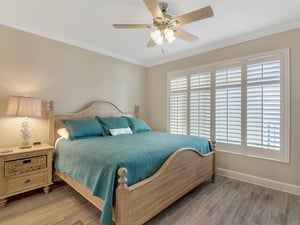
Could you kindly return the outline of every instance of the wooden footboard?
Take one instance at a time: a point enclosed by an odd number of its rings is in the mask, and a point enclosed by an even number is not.
[[[119,182],[119,186],[117,190],[116,215],[116,225],[139,225],[143,224],[184,195],[204,181],[214,177],[214,152],[205,155],[205,156],[193,150],[185,149],[183,150],[179,150],[172,155],[154,175],[149,178],[129,187],[126,184],[126,176],[127,172],[126,168],[119,169],[118,173],[120,177]]]
[[[118,172],[120,177],[118,181],[119,183],[117,190],[116,206],[113,207],[113,219],[116,223],[116,225],[142,225],[184,195],[204,181],[211,178],[214,180],[215,172],[214,166],[215,158],[215,152],[213,151],[205,155],[203,155],[194,150],[184,149],[173,153],[158,171],[150,177],[140,182],[129,187],[126,184],[127,180],[126,178],[127,172],[126,168],[120,168]],[[102,199],[96,196],[93,196],[90,190],[85,186],[70,176],[56,169],[55,174],[63,180],[99,209],[103,210],[104,203]]]

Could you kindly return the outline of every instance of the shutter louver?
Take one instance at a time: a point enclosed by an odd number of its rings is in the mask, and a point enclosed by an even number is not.
[[[211,74],[197,74],[191,76],[190,81],[191,90],[190,99],[190,134],[192,135],[205,137],[210,138],[210,132],[211,126],[210,128],[211,116],[211,92],[210,88],[211,80]]]
[[[241,67],[230,68],[216,71],[216,84],[215,109],[215,132],[216,140],[220,142],[234,144],[241,144]]]
[[[281,111],[280,106],[280,64],[279,60],[255,64],[250,64],[247,68],[247,80],[248,84],[255,84],[247,87],[247,146],[267,148],[274,150],[280,150],[280,125],[281,121],[280,116]],[[259,81],[259,85],[255,83]]]
[[[252,64],[248,65],[247,70],[247,83],[250,84],[256,82],[270,81],[274,80],[279,81],[280,79],[280,61],[278,60],[277,60],[269,62]]]
[[[230,88],[226,89],[220,89],[216,90],[216,104],[215,109],[216,117],[215,119],[216,123],[215,130],[216,140],[223,143],[240,144],[241,142],[241,88]]]
[[[181,134],[187,134],[187,78],[185,77],[176,77],[171,80],[170,89],[170,108],[169,123],[169,127],[170,133]]]
[[[216,72],[216,86],[218,87],[222,86],[227,85],[241,84],[241,68],[239,67],[234,67],[236,68],[232,68],[219,70]]]

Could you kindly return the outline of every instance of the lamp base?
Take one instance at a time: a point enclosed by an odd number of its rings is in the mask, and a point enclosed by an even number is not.
[[[28,119],[26,116],[21,126],[20,132],[21,134],[22,139],[21,146],[18,148],[23,149],[31,148],[33,146],[29,144],[31,143],[30,142],[29,140],[31,136],[31,130],[29,128]]]

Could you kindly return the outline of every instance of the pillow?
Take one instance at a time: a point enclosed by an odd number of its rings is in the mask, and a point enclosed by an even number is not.
[[[103,127],[104,131],[104,135],[110,135],[110,129],[126,128],[129,127],[129,124],[126,118],[122,117],[106,118],[102,118],[97,116],[96,118],[99,120]]]
[[[94,136],[98,136],[103,135],[103,129],[101,125],[96,118],[85,118],[83,119],[64,119],[60,121],[65,125],[65,126],[69,134],[69,138],[72,140],[78,139],[80,138]]]
[[[125,134],[133,134],[131,129],[129,128],[131,127],[126,127],[128,128],[123,128],[111,129],[109,130],[111,135],[114,136]]]
[[[150,131],[152,130],[146,122],[140,119],[132,117],[123,117],[127,119],[131,128],[133,132],[133,133],[137,133],[141,132]]]
[[[69,139],[69,134],[66,128],[61,128],[57,130],[58,135],[61,137],[66,138],[64,139]]]

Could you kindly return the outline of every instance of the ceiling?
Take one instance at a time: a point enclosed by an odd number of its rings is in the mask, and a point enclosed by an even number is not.
[[[222,47],[271,34],[295,28],[300,27],[300,0],[194,0],[163,0],[169,4],[169,13],[174,17],[211,5],[216,16],[179,27],[199,37],[197,43],[190,43],[177,39],[170,45],[166,43],[162,46],[150,48],[145,47],[149,41],[151,29],[114,29],[112,24],[119,23],[131,23],[152,24],[152,17],[142,0],[25,0],[0,0],[0,24],[26,31],[86,49],[144,66],[151,66]]]

